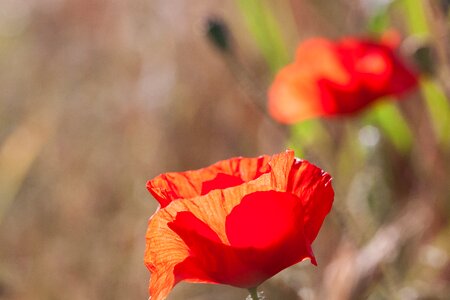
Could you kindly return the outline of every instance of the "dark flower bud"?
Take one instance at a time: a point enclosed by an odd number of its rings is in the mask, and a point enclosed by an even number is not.
[[[416,65],[421,72],[422,73],[427,75],[431,75],[435,74],[435,65],[433,60],[434,52],[432,48],[428,45],[422,45],[415,50],[413,54],[414,61]]]
[[[435,60],[436,52],[431,43],[428,39],[418,36],[413,35],[407,38],[403,43],[402,47],[403,51],[406,56],[411,58],[412,62],[420,73],[425,75],[432,76],[436,73],[436,65]]]
[[[207,37],[212,44],[218,49],[225,52],[230,51],[231,47],[230,42],[230,36],[229,31],[227,26],[223,20],[218,18],[209,18],[206,22],[206,33]]]

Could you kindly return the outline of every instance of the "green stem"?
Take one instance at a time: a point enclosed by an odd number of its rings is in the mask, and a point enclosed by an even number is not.
[[[259,300],[259,297],[257,292],[257,288],[255,287],[253,288],[248,289],[251,297],[251,299],[255,300]]]

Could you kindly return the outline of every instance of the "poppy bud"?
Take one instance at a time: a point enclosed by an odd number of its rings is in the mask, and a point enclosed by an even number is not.
[[[433,49],[429,46],[423,45],[425,46],[418,47],[413,54],[414,61],[417,67],[423,74],[430,75],[435,74],[435,68],[433,60]]]
[[[402,50],[407,57],[410,57],[417,70],[422,74],[431,76],[436,74],[436,65],[435,60],[436,52],[429,40],[423,38],[415,35],[409,37],[404,41],[402,46]]]
[[[225,52],[230,51],[231,47],[230,42],[230,36],[229,31],[227,26],[223,20],[218,18],[209,18],[206,22],[206,35],[209,41],[219,50]]]

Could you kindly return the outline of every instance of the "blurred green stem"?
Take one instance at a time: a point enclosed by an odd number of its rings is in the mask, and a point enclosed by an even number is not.
[[[252,288],[248,289],[250,294],[251,299],[254,300],[259,300],[259,297],[257,291],[257,287]]]
[[[236,0],[237,7],[241,12],[247,27],[259,48],[267,63],[272,73],[276,73],[280,68],[287,64],[289,60],[289,56],[283,35],[283,31],[273,13],[273,11],[269,5],[270,1],[252,0]]]

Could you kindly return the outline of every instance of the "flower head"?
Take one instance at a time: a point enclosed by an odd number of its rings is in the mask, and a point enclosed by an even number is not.
[[[225,284],[245,288],[255,287],[282,270],[296,263],[308,258],[316,265],[311,246],[317,235],[325,217],[331,209],[334,195],[329,175],[309,162],[295,158],[292,150],[280,154],[255,158],[234,158],[222,161],[203,169],[178,173],[167,173],[150,180],[147,185],[149,190],[159,202],[162,207],[150,218],[146,238],[145,263],[152,274],[149,289],[152,300],[164,300],[174,285],[181,281]]]
[[[416,86],[418,82],[416,73],[408,68],[395,52],[395,48],[398,42],[398,38],[390,32],[379,42],[367,39],[344,38],[336,42],[321,38],[310,39],[301,44],[297,50],[295,61],[281,70],[277,75],[269,90],[269,112],[277,120],[284,123],[292,123],[313,117],[349,114],[359,111],[379,98],[386,96],[400,96],[405,92]]]

